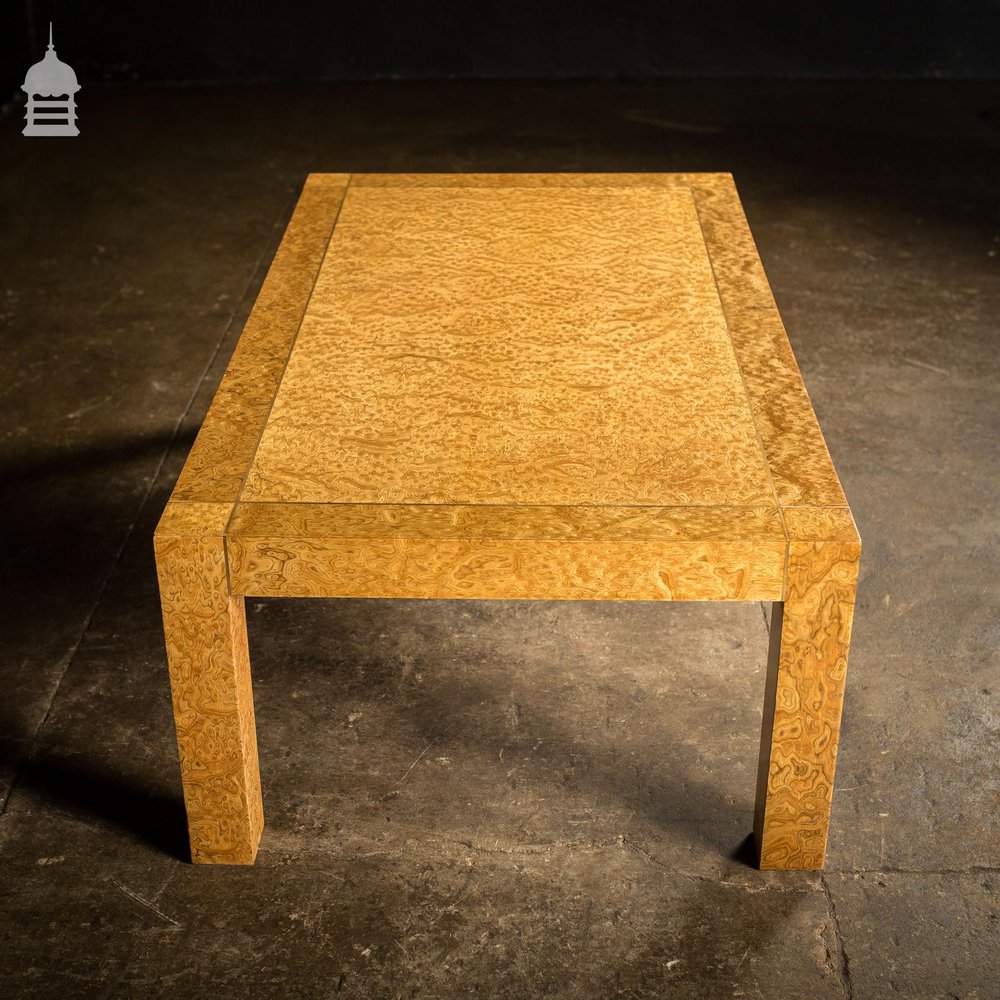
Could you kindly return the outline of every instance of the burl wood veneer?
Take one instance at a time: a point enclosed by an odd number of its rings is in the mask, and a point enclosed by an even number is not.
[[[235,353],[156,532],[157,563],[192,856],[198,862],[252,863],[263,826],[243,600],[247,596],[713,600],[774,601],[754,830],[762,868],[817,869],[823,866],[860,548],[859,538],[781,322],[729,174],[310,175]]]

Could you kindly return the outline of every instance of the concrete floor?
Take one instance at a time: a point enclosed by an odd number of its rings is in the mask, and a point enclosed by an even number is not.
[[[22,139],[19,107],[0,118],[0,444],[3,592],[0,610],[0,987],[3,996],[557,997],[990,998],[1000,997],[1000,583],[998,579],[1000,448],[1000,85],[707,83],[409,84],[82,90],[79,140]],[[188,863],[150,535],[246,316],[307,170],[733,170],[865,545],[826,874],[761,874],[746,864],[767,633],[760,604],[250,601],[249,611],[267,826],[255,869],[197,868]]]

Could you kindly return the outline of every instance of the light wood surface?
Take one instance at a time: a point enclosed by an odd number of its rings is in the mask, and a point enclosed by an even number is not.
[[[763,869],[823,869],[829,823],[860,551],[848,510],[794,512],[788,520],[790,534],[786,600],[773,605],[754,827],[760,865]],[[828,539],[816,540],[815,520],[828,520]]]
[[[689,188],[683,186],[611,188],[454,187],[443,198],[439,187],[350,188],[241,498],[247,501],[353,503],[691,505],[773,503],[773,494]]]
[[[346,175],[312,175],[305,186],[235,352],[156,531],[155,548],[175,724],[193,862],[251,864],[264,827],[243,597],[232,593],[228,577],[225,532],[270,408],[346,189]]]
[[[566,599],[765,600],[776,601],[764,715],[755,831],[763,868],[817,868],[823,865],[860,541],[768,285],[731,176],[727,174],[311,174],[230,365],[157,531],[157,554],[193,855],[200,861],[252,861],[260,831],[253,716],[241,605],[244,595]]]
[[[283,373],[347,187],[348,175],[312,174],[307,181],[218,390],[172,494],[172,500],[234,503],[239,496]]]
[[[692,183],[693,194],[735,353],[738,358],[754,422],[764,450],[777,501],[782,506],[846,506],[846,501],[776,306],[731,175],[703,175]]]
[[[233,591],[253,596],[315,596],[459,598],[746,600],[771,600],[781,598],[786,546],[778,512],[770,508],[701,508],[319,504],[239,504],[232,520],[229,556]]]
[[[252,864],[263,826],[253,702],[243,597],[229,594],[223,533],[229,516],[228,505],[211,503],[170,503],[157,533],[155,546],[169,670],[192,859],[196,862]]]

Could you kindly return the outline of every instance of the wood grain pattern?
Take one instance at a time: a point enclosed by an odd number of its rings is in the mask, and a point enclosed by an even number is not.
[[[808,506],[843,505],[847,503],[778,312],[731,175],[717,174],[696,176],[691,185],[733,344],[743,374],[755,423],[760,433],[779,504]]]
[[[243,597],[230,594],[225,549],[224,531],[248,470],[330,236],[348,181],[348,175],[313,175],[307,181],[229,365],[157,529],[155,547],[176,730],[193,862],[252,864],[264,824]]]
[[[715,175],[693,181],[694,196],[733,342],[789,539],[784,602],[773,604],[754,827],[760,868],[822,870],[825,857],[861,542],[771,292],[731,176]]]
[[[495,540],[714,541],[746,541],[767,546],[777,542],[784,551],[785,534],[781,517],[775,507],[712,507],[440,505],[266,503],[242,502],[236,506],[227,535],[244,539],[266,537],[379,539],[446,538]]]
[[[782,549],[762,551],[751,543],[639,542],[506,542],[436,539],[394,539],[390,541],[235,539],[229,544],[234,586],[248,596],[296,597],[323,596],[405,598],[592,600],[768,600],[781,591]]]
[[[369,187],[351,185],[242,495],[246,501],[334,503],[756,505],[775,502],[766,464],[756,433],[690,191],[686,186],[564,187]]]
[[[175,722],[192,857],[194,862],[245,864],[254,862],[263,824],[255,726],[243,597],[229,594],[223,533],[226,504],[171,502],[154,539]]]
[[[229,531],[229,555],[233,592],[256,596],[313,596],[545,599],[775,600],[782,595],[786,541],[780,518],[774,508],[646,508],[289,504],[242,503],[236,508]]]
[[[323,174],[309,176],[228,367],[173,492],[173,499],[196,501],[235,501],[243,484],[297,332],[345,192],[349,175]]]
[[[790,534],[785,602],[773,604],[754,828],[761,869],[819,870],[824,865],[861,546],[848,509],[796,509],[786,521]]]
[[[821,868],[826,842],[860,542],[729,174],[311,174],[212,407],[157,530],[156,553],[193,857],[199,861],[252,862],[262,826],[243,595],[775,601],[754,828],[764,868]]]
[[[708,178],[716,175],[673,173],[565,173],[378,173],[356,174],[352,176],[352,187],[419,187],[442,188],[467,187],[518,188],[529,187],[619,187],[687,187],[693,178]]]
[[[230,502],[207,502],[179,500],[173,495],[162,513],[155,532],[155,537],[220,537],[224,536],[233,512],[234,504]]]
[[[821,541],[840,542],[847,545],[861,545],[857,528],[850,509],[846,506],[839,507],[782,507],[782,516],[789,538],[801,541]]]

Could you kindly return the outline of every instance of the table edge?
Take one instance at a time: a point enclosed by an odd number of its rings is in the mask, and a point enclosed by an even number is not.
[[[154,535],[158,538],[221,536],[236,544],[242,539],[298,539],[307,543],[369,539],[497,542],[507,544],[631,545],[639,542],[664,547],[751,543],[770,550],[777,541],[784,545],[785,561],[793,543],[834,542],[860,551],[860,538],[779,315],[731,173],[500,174],[372,174],[310,173],[225,373]],[[605,186],[687,185],[691,191],[753,417],[775,490],[775,507],[671,507],[502,505],[515,527],[489,532],[468,512],[494,505],[348,505],[244,502],[240,496],[349,186],[432,186]],[[343,517],[345,507],[382,513],[382,525],[351,533]],[[425,508],[423,533],[400,535],[394,516],[416,507]],[[762,370],[761,343],[747,332],[747,324],[764,327],[770,359],[779,363],[779,392],[774,390],[775,367]],[[646,535],[608,526],[635,519],[640,508],[651,530]],[[790,421],[797,424],[796,440],[805,439],[807,447],[788,449],[785,428]],[[538,513],[543,507],[560,513],[546,528]],[[593,528],[595,516],[607,521],[599,531]],[[434,532],[433,523],[451,526]]]

